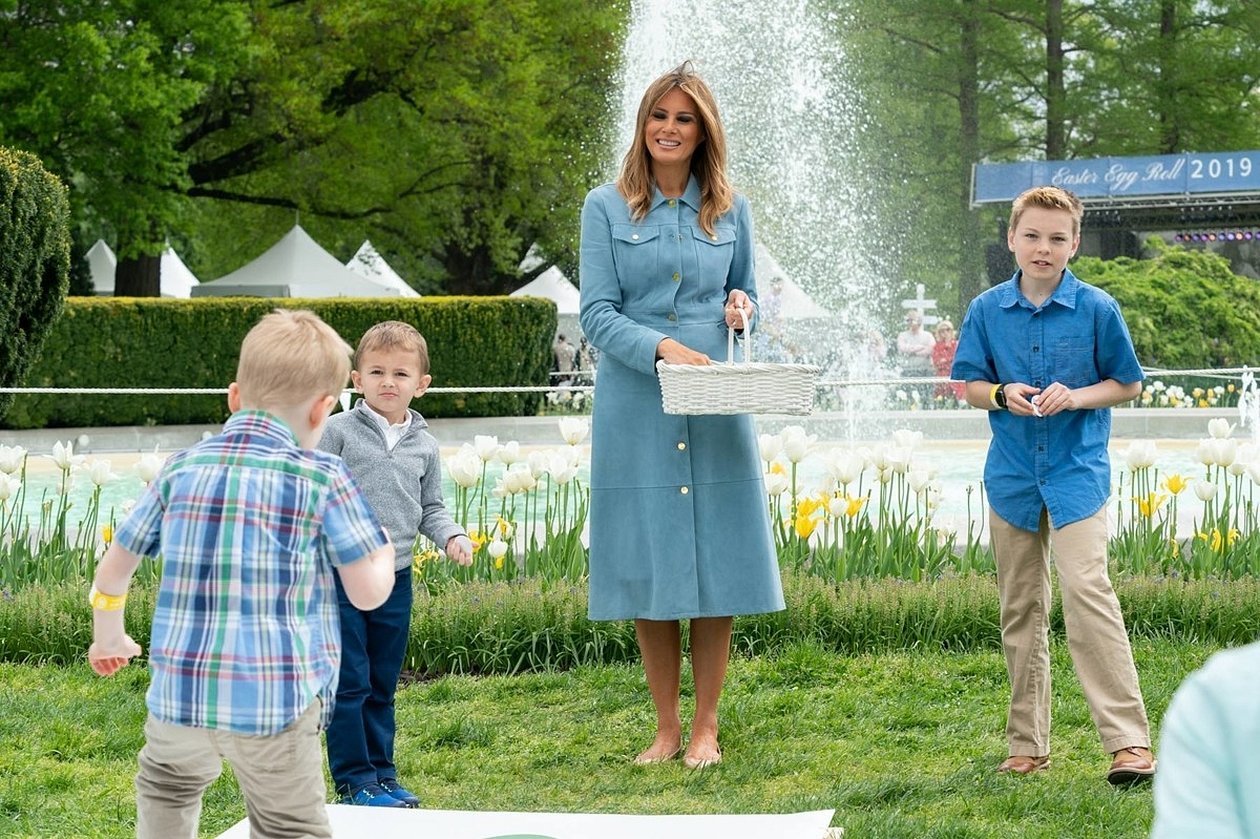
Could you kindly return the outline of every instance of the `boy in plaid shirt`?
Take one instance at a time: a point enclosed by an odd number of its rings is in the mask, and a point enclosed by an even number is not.
[[[388,598],[394,581],[394,549],[340,458],[312,450],[349,374],[349,347],[334,330],[310,312],[278,310],[264,317],[246,336],[227,402],[233,413],[220,434],[172,456],[123,522],[99,565],[90,596],[95,627],[88,659],[96,673],[110,676],[142,650],[124,631],[123,611],[128,585],[141,557],[163,557],[163,571],[150,641],[148,715],[136,782],[138,837],[196,837],[202,796],[228,759],[242,788],[253,837],[332,836],[326,812],[319,733],[329,718],[339,670],[340,643],[334,569],[350,599],[362,608],[373,608]]]

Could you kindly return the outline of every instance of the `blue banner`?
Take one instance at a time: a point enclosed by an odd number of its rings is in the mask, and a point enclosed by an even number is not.
[[[1070,190],[1084,201],[1097,200],[1119,201],[1165,196],[1170,198],[1260,192],[1260,150],[1203,154],[1185,154],[1139,157],[1120,157],[1059,161],[1037,161],[1003,164],[978,164],[973,167],[972,204],[1008,203],[1025,190],[1036,186],[1055,185]]]

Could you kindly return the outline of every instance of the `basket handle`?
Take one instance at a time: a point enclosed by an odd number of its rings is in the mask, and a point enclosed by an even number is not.
[[[734,364],[734,351],[735,331],[734,327],[728,326],[728,352],[726,364],[730,365]],[[736,307],[743,324],[743,331],[750,337],[749,323],[746,307]],[[752,340],[745,340],[745,361],[752,364]]]

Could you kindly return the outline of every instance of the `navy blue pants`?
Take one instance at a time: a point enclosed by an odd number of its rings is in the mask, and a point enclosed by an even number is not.
[[[338,794],[352,793],[364,785],[397,776],[394,762],[395,720],[395,694],[407,646],[413,595],[410,566],[397,573],[393,590],[386,602],[374,610],[360,610],[350,603],[339,578],[336,583],[341,626],[342,650],[339,681],[332,718],[326,732],[329,767]]]

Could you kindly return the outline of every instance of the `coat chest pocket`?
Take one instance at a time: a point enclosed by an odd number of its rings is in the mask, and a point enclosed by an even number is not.
[[[1064,336],[1056,339],[1053,344],[1053,368],[1051,372],[1052,378],[1071,388],[1093,385],[1099,381],[1094,358],[1094,342],[1092,336]]]
[[[612,225],[611,231],[616,262],[622,276],[630,275],[655,274],[658,262],[660,228],[621,223]]]
[[[698,226],[692,228],[696,254],[702,278],[719,281],[724,285],[728,276],[735,248],[736,234],[735,228],[730,225],[717,225],[713,234],[708,234]]]

